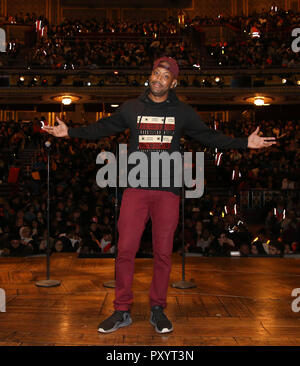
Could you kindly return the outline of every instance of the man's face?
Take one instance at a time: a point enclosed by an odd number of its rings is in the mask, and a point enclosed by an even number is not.
[[[240,252],[245,255],[249,255],[249,249],[248,245],[244,244],[243,243],[240,247]]]
[[[270,246],[269,249],[269,254],[272,255],[278,255],[279,253],[278,249],[274,246]]]
[[[149,85],[151,93],[155,96],[158,97],[164,96],[167,92],[168,94],[169,89],[174,87],[176,80],[173,75],[170,71],[162,67],[157,67],[157,68],[153,70],[151,75],[149,79]],[[168,64],[164,62],[161,64],[168,66]]]
[[[61,241],[57,241],[55,245],[55,248],[57,252],[61,252],[63,249],[63,243]]]
[[[251,254],[257,255],[258,253],[257,247],[254,245],[252,245],[251,248]]]
[[[20,241],[15,239],[13,240],[11,240],[11,246],[14,248],[18,248],[20,245]]]

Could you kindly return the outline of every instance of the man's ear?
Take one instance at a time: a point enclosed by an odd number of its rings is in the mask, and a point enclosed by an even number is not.
[[[172,88],[176,88],[177,84],[177,79],[175,79],[172,84]]]

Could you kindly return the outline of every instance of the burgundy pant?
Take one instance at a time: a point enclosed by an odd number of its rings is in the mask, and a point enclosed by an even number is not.
[[[140,245],[140,241],[147,222],[150,217],[152,221],[152,241],[154,261],[153,274],[150,292],[150,306],[160,305],[165,308],[171,268],[171,259],[174,233],[178,224],[180,196],[167,191],[127,188],[123,193],[118,224],[119,237],[118,244],[118,255],[116,261],[116,284],[114,306],[116,310],[129,310],[133,301],[132,285],[134,272],[134,265],[135,257]]]

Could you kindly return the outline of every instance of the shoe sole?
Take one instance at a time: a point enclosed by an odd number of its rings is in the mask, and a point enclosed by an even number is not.
[[[111,333],[119,329],[119,328],[128,326],[132,324],[132,319],[130,318],[128,319],[124,322],[118,324],[114,327],[108,330],[104,330],[103,328],[98,328],[98,332],[103,333]]]
[[[169,333],[173,331],[173,326],[171,329],[165,328],[164,328],[160,331],[157,327],[157,326],[150,318],[150,323],[155,327],[155,331],[160,334],[162,334]]]

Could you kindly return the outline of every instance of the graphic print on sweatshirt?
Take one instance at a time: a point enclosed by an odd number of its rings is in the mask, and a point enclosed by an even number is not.
[[[151,151],[155,151],[160,152],[165,151],[169,149],[174,135],[175,129],[175,117],[155,116],[137,116],[137,128],[139,128],[139,132],[138,141],[139,151],[147,152]]]

